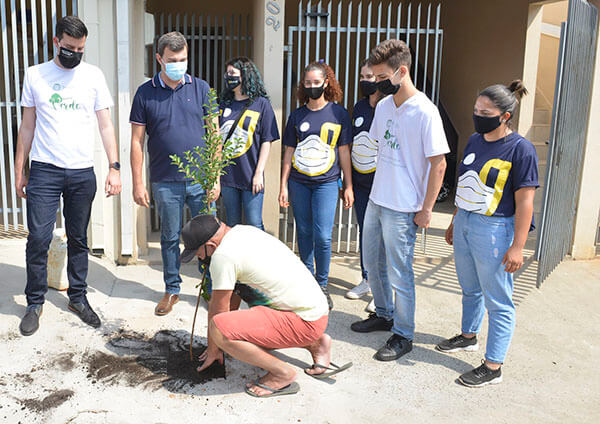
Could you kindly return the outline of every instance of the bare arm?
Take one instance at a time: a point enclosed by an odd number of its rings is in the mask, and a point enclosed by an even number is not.
[[[209,324],[207,334],[208,346],[204,353],[200,356],[200,360],[205,362],[197,371],[201,371],[207,368],[217,359],[221,364],[223,361],[222,353],[211,337],[211,327],[214,325],[212,320],[214,316],[220,313],[227,312],[229,311],[233,292],[232,290],[214,290],[211,295],[211,298],[209,302],[208,315],[208,322]]]
[[[219,198],[221,189],[220,182],[220,178],[217,178],[216,184],[212,190],[209,195],[209,202],[215,201]],[[219,121],[218,116],[209,121],[206,121],[208,125],[212,127],[217,135],[220,131]],[[222,151],[222,145],[221,145],[217,154],[219,158]]]
[[[442,185],[446,167],[445,155],[439,155],[428,158],[431,164],[427,187],[427,188],[422,210],[416,214],[414,221],[419,227],[428,228],[431,220],[433,208]]]
[[[96,111],[97,121],[103,145],[110,165],[111,164],[118,161],[118,153],[114,127],[110,116],[110,112],[108,108]],[[105,191],[107,197],[121,193],[121,183],[120,174],[118,170],[110,168],[105,185]]]
[[[453,234],[454,222],[454,218],[457,214],[458,208],[455,208],[452,218],[452,219],[446,231],[445,235],[445,239],[448,245],[453,245]]]
[[[340,164],[343,172],[343,180],[344,190],[343,194],[344,200],[344,208],[348,209],[354,204],[354,199],[352,181],[351,158],[351,144],[346,144],[338,148],[338,152]]]
[[[264,187],[264,171],[269,154],[271,146],[271,142],[264,142],[261,144],[257,166],[255,172],[252,183],[252,191],[254,195],[262,191]]]
[[[27,179],[24,174],[24,167],[30,153],[36,125],[35,107],[24,107],[21,124],[19,130],[17,140],[17,147],[15,159],[15,186],[17,195],[22,198],[27,198],[24,189],[27,184]]]
[[[513,243],[504,256],[502,264],[506,265],[504,270],[511,273],[520,269],[523,264],[523,249],[527,240],[533,213],[533,207],[535,192],[535,187],[523,187],[515,192],[515,227]]]
[[[130,162],[132,171],[133,195],[135,203],[141,206],[149,207],[149,195],[143,180],[143,167],[144,155],[143,148],[145,140],[145,130],[146,126],[132,123],[131,126],[132,131],[131,142]]]
[[[280,190],[279,201],[280,206],[286,208],[289,206],[288,195],[288,182],[289,176],[291,172],[291,168],[292,158],[294,154],[295,148],[290,146],[286,146],[282,165],[281,178]]]

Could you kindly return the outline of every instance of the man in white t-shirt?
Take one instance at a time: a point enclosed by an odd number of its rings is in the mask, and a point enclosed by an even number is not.
[[[446,166],[445,155],[449,150],[438,109],[424,94],[416,89],[410,78],[411,54],[405,43],[399,40],[385,40],[370,52],[369,63],[376,77],[378,90],[387,96],[378,103],[369,135],[379,143],[377,167],[365,217],[363,241],[363,257],[377,311],[366,320],[353,323],[350,328],[355,332],[387,331],[391,330],[393,334],[375,356],[376,360],[387,361],[394,360],[411,351],[414,334],[415,298],[414,274],[412,266],[417,227],[428,228],[431,219],[433,207],[442,184]]]
[[[216,361],[223,362],[223,351],[240,360],[267,370],[267,374],[255,382],[247,385],[246,392],[254,397],[267,397],[296,393],[299,389],[296,379],[296,371],[287,364],[270,354],[267,350],[296,347],[305,348],[311,353],[314,363],[306,373],[318,379],[326,378],[350,367],[351,363],[338,367],[330,362],[331,337],[324,333],[327,326],[329,309],[326,298],[314,277],[295,254],[278,239],[253,226],[237,225],[231,229],[212,215],[198,215],[185,225],[181,234],[186,248],[181,255],[181,262],[188,262],[196,256],[209,267],[212,279],[212,292],[208,312],[208,348],[199,359],[205,361],[198,371],[204,370]],[[238,310],[242,299],[251,307],[247,310]]]
[[[57,54],[51,61],[28,68],[24,77],[22,97],[23,115],[18,137],[15,165],[15,187],[19,197],[26,199],[28,228],[29,232],[26,249],[27,284],[25,290],[28,306],[20,325],[22,335],[31,335],[37,330],[47,287],[47,266],[48,252],[61,196],[67,237],[69,309],[76,313],[85,323],[95,328],[100,326],[100,320],[89,304],[86,297],[88,262],[87,231],[93,201],[96,191],[96,179],[93,168],[95,127],[97,123],[110,166],[105,185],[106,196],[118,195],[121,190],[116,140],[109,109],[114,104],[102,73],[97,67],[81,62],[88,32],[84,23],[75,16],[65,16],[56,23],[56,35],[53,39]],[[25,165],[31,153],[31,164],[28,179],[24,173]]]

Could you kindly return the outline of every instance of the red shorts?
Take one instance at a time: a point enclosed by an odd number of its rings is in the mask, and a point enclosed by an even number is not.
[[[328,325],[328,314],[315,321],[305,321],[292,311],[281,311],[263,306],[257,306],[250,309],[233,311],[218,314],[213,317],[214,323],[221,333],[229,340],[240,340],[249,342],[267,349],[276,349],[308,346],[321,337]]]

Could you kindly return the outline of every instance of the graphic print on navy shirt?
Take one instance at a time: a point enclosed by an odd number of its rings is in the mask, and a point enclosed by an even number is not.
[[[369,132],[374,114],[374,109],[370,104],[368,98],[365,98],[356,103],[353,109],[352,130],[353,141],[351,157],[352,161],[352,177],[353,185],[358,188],[370,192],[373,182],[377,160],[378,142],[370,137]]]
[[[487,142],[481,134],[474,134],[470,137],[464,152],[464,157],[459,166],[459,175],[455,201],[455,205],[464,210],[489,216],[512,217],[515,212],[515,205],[514,192],[523,187],[539,187],[538,176],[537,156],[534,146],[527,140],[515,132],[495,142]]]
[[[286,126],[283,138],[283,144],[295,148],[290,176],[295,181],[308,184],[318,184],[335,181],[340,177],[340,170],[338,156],[338,146],[349,144],[351,140],[351,127],[350,118],[346,109],[335,103],[329,102],[325,107],[317,111],[312,111],[305,105],[295,110],[291,113]]]
[[[221,177],[221,185],[248,191],[252,191],[252,181],[256,168],[262,143],[276,140],[280,138],[274,113],[269,100],[263,97],[255,99],[240,119],[229,140],[234,143],[233,164],[225,168],[226,174]],[[228,105],[220,105],[221,114],[219,119],[220,131],[223,138],[227,136],[233,124],[245,108],[249,100],[233,101]]]

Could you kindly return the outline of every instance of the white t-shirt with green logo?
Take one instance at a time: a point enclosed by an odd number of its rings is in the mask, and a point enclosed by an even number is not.
[[[62,69],[53,60],[28,68],[25,75],[21,100],[22,107],[36,107],[36,124],[31,153],[32,160],[51,164],[61,168],[76,169],[93,167],[94,136],[97,126],[96,111],[112,107],[113,101],[102,72],[98,67],[82,62],[74,69]]]
[[[387,96],[378,103],[370,130],[370,137],[378,142],[377,167],[369,199],[379,206],[406,213],[419,212],[422,208],[426,193],[430,167],[430,163],[428,158],[449,153],[449,149],[440,115],[436,106],[422,92],[418,92],[397,108],[392,96]]]
[[[292,311],[305,321],[315,321],[329,313],[326,298],[312,274],[294,253],[278,239],[253,226],[235,225],[223,238],[219,246],[212,255],[210,269],[213,290],[234,290],[237,281],[243,285],[241,296],[250,306],[260,305],[283,311]]]

